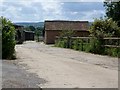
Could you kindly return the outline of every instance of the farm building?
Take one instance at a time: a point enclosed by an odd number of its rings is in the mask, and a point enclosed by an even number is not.
[[[16,25],[14,23],[14,25],[16,32],[15,39],[17,44],[22,44],[24,40],[25,41],[30,40],[34,40],[34,34],[36,34],[32,31],[28,31],[24,30],[24,26]]]
[[[30,40],[34,40],[34,33],[35,35],[34,31],[27,31],[25,30],[24,29],[23,34],[24,41]]]
[[[24,26],[16,25],[14,23],[14,25],[16,32],[15,39],[17,43],[22,43],[24,40],[23,36],[23,32]]]
[[[51,44],[55,43],[55,40],[56,36],[59,36],[61,31],[64,30],[71,30],[75,31],[75,35],[73,36],[78,37],[84,37],[82,36],[86,37],[90,34],[89,33],[88,29],[89,25],[88,21],[67,21],[56,20],[52,21],[45,21],[44,30],[44,42],[47,44]]]

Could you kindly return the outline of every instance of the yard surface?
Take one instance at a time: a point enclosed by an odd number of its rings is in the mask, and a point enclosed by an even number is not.
[[[20,45],[16,45],[16,48],[17,60],[13,61],[3,61],[3,75],[4,73],[3,82],[3,87],[13,87],[11,86],[15,84],[14,83],[8,86],[5,86],[5,83],[9,83],[10,84],[14,79],[12,78],[7,78],[10,76],[6,76],[6,72],[9,68],[7,70],[6,67],[9,67],[6,64],[6,63],[10,65],[11,64],[13,65],[9,66],[10,67],[13,66],[14,62],[16,65],[14,66],[18,67],[19,67],[20,72],[16,71],[16,69],[17,68],[10,68],[15,70],[10,72],[8,73],[14,74],[15,73],[10,73],[13,72],[20,73],[20,75],[14,75],[16,82],[22,83],[22,84],[26,83],[27,84],[20,86],[23,87],[27,87],[28,83],[30,88],[31,87],[34,86],[33,85],[37,87],[48,88],[95,88],[118,88],[118,58],[114,58],[107,56],[96,55],[73,50],[60,48],[54,47],[51,45],[46,45],[43,43],[37,43],[33,41],[28,41],[23,44]],[[22,79],[22,77],[26,78],[23,81]],[[22,76],[21,79],[18,77]],[[7,82],[7,81],[11,81],[11,82]],[[28,75],[28,77],[25,76]],[[26,80],[26,82],[24,81],[25,80]]]

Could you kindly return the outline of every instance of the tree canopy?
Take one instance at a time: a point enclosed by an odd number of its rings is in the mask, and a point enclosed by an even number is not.
[[[113,0],[106,0],[104,3],[104,5],[106,10],[106,14],[108,18],[111,18],[118,23],[119,28],[120,26],[120,1],[116,2]]]
[[[34,26],[29,26],[30,31],[35,31],[36,30]]]
[[[108,19],[95,19],[95,20],[90,28],[90,30],[89,30],[92,36],[100,38],[98,37],[114,37],[112,36],[116,37],[120,37],[120,29],[115,21],[112,20],[112,18]]]

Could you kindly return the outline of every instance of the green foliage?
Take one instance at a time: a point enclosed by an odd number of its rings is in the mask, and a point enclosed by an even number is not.
[[[102,39],[98,39],[94,37],[95,38],[91,38],[90,41],[90,42],[87,48],[86,47],[86,51],[91,52],[97,54],[103,54],[104,52],[104,48],[102,46],[103,44]]]
[[[108,18],[111,18],[118,23],[119,28],[120,26],[120,1],[117,2],[113,0],[105,0],[108,2],[104,2],[104,5],[106,9],[106,14]]]
[[[36,30],[34,26],[29,26],[29,30],[31,31],[35,31]]]
[[[2,27],[0,27],[0,29],[2,32],[2,58],[5,59],[11,59],[15,58],[14,54],[15,52],[15,48],[14,50],[15,44],[15,29],[12,23],[10,23],[12,22],[3,17],[0,17],[0,21],[2,22]]]
[[[59,39],[55,41],[55,46],[57,47],[66,48],[67,46],[67,40],[63,39],[65,40],[61,40]]]
[[[67,37],[67,38],[71,38],[73,35],[74,37],[75,31],[71,30],[62,30],[62,32],[60,32],[60,38]]]
[[[42,36],[43,32],[43,28],[41,27],[37,27],[35,31],[35,35],[38,36]]]
[[[85,43],[84,46],[85,52],[90,52],[91,48],[90,47],[90,43]]]
[[[80,51],[83,51],[84,49],[83,44],[84,46],[84,43],[82,39],[80,39],[79,48]]]
[[[107,54],[115,56],[116,54],[115,53],[113,54],[114,53],[110,54],[109,52],[106,52],[106,49],[100,46],[103,45],[104,45],[103,38],[106,37],[120,37],[120,29],[115,21],[114,21],[110,18],[108,19],[95,19],[95,20],[90,28],[89,32],[90,30],[90,34],[93,38],[90,40],[89,47],[88,46],[87,51],[94,53],[100,54],[104,54],[107,53]],[[112,51],[116,52],[116,51],[112,49]],[[114,43],[112,42],[114,41],[110,42],[110,43]]]
[[[79,39],[75,39],[74,41],[73,39],[73,43],[72,48],[75,50],[79,50],[80,39],[79,41]]]
[[[108,56],[119,57],[120,53],[120,49],[116,48],[107,48],[106,46],[105,50],[105,54],[110,55]]]
[[[60,39],[66,38],[67,42],[66,40],[66,48],[71,48],[71,37],[73,37],[75,33],[75,31],[71,30],[62,30],[62,32],[60,32]]]
[[[110,18],[108,19],[95,19],[95,20],[91,26],[89,30],[90,32],[90,36],[91,36],[93,37],[89,39],[91,40],[87,40],[86,38],[80,39],[76,38],[76,39],[71,38],[73,37],[75,32],[71,31],[73,30],[69,31],[67,30],[66,32],[65,29],[62,33],[61,31],[60,38],[55,42],[56,46],[66,48],[71,48],[77,50],[89,52],[97,54],[104,54],[102,55],[106,54],[112,56],[118,56],[118,52],[120,52],[120,50],[118,51],[119,50],[115,48],[111,48],[107,49],[104,47],[105,43],[103,38],[106,37],[120,37],[120,27],[118,27],[117,23]],[[115,41],[111,40],[109,41],[109,45],[114,44],[112,45],[117,45],[119,44]]]
[[[43,36],[43,28],[41,27],[37,27],[35,31],[36,40],[39,42],[40,40],[39,41],[40,36]]]
[[[72,49],[81,51],[90,52],[92,53],[106,55],[113,56],[117,57],[118,55],[120,58],[120,48],[111,48],[113,47],[106,48],[101,45],[104,45],[103,39],[99,38],[99,39],[95,37],[94,37],[90,39],[90,42],[85,41],[87,40],[79,39],[77,38],[72,40],[70,48],[71,46],[72,48]],[[67,39],[65,38],[61,39],[59,39],[55,41],[55,45],[56,47],[67,48]]]
[[[28,26],[23,28],[27,31],[35,31],[37,29],[33,26]]]
[[[110,37],[113,36],[120,37],[120,29],[117,25],[117,23],[110,18],[111,19],[95,19],[95,20],[89,30],[91,35],[91,36],[99,38],[103,37],[101,38],[105,37],[109,37],[108,36]]]

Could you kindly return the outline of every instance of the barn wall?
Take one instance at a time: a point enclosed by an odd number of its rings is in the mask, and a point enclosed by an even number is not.
[[[80,37],[85,37],[89,36],[89,32],[87,31],[77,31],[75,34],[75,36]]]
[[[47,30],[49,31],[45,31],[45,41],[43,41],[47,44],[54,44],[55,42],[56,37],[55,39],[55,37],[60,35],[60,31],[61,33],[60,29],[59,31],[55,30]],[[76,31],[74,36],[80,37],[84,37],[82,36],[86,37],[89,36],[89,32],[87,31]]]
[[[55,43],[55,37],[60,35],[60,31],[56,31],[54,30],[55,31],[50,30],[49,31],[45,31],[45,43],[47,44],[51,44]]]

